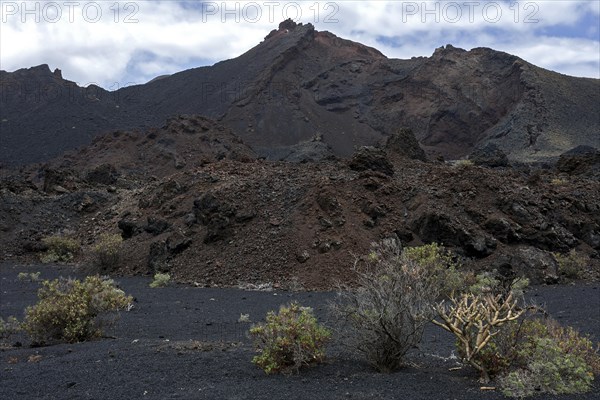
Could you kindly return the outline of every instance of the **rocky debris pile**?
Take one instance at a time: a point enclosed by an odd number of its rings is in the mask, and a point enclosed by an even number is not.
[[[198,117],[185,116],[170,120],[162,129],[143,132],[121,132],[97,139],[90,147],[44,165],[28,167],[20,171],[2,170],[0,197],[0,253],[4,259],[37,259],[42,237],[60,232],[78,237],[85,249],[90,249],[102,233],[122,233],[125,261],[113,274],[169,272],[176,280],[204,285],[226,285],[271,283],[283,286],[297,282],[308,288],[329,288],[337,281],[350,279],[353,258],[367,253],[371,242],[394,236],[407,246],[436,242],[448,247],[468,267],[490,270],[511,268],[515,273],[527,275],[533,282],[555,282],[560,278],[552,251],[565,253],[573,249],[590,258],[588,269],[599,273],[600,229],[600,181],[577,173],[564,180],[552,170],[489,169],[471,165],[459,168],[444,163],[429,163],[399,155],[388,148],[360,147],[351,158],[302,163],[274,162],[252,158],[254,153],[218,123]],[[186,160],[179,168],[172,157],[161,157],[166,147]]]

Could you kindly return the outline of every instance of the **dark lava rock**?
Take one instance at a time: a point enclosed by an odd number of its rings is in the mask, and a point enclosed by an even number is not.
[[[492,143],[488,143],[487,145],[481,148],[477,148],[472,151],[468,158],[476,165],[482,166],[493,167],[503,167],[508,166],[508,160],[507,156],[496,144]]]
[[[167,261],[168,261],[168,254],[167,247],[165,241],[159,241],[151,243],[148,256],[148,267],[153,273],[160,272],[164,273],[170,271],[170,266]]]
[[[558,171],[577,175],[589,173],[600,175],[600,150],[590,146],[585,146],[578,146],[562,154],[561,155],[556,165]]]
[[[381,149],[369,146],[362,146],[353,155],[349,163],[349,167],[353,170],[358,171],[362,171],[369,170],[381,172],[387,175],[392,176],[394,173],[394,169],[385,152]]]
[[[531,246],[521,245],[503,250],[499,258],[504,266],[508,265],[511,269],[510,273],[516,276],[525,276],[530,280],[530,284],[550,284],[557,283],[559,278],[558,269],[558,264],[551,252],[545,251]]]
[[[144,228],[145,231],[154,235],[158,235],[170,228],[170,224],[166,221],[161,219],[149,216],[147,219],[147,224]]]
[[[76,179],[73,172],[69,170],[50,168],[48,167],[43,170],[44,181],[43,179],[43,191],[47,193],[58,192],[64,193],[66,191],[75,189],[75,183]]]
[[[118,228],[122,231],[121,235],[123,239],[128,239],[140,233],[141,233],[142,229],[136,222],[125,217],[118,222]]]
[[[448,246],[453,246],[458,248],[462,248],[467,256],[484,257],[490,255],[495,249],[497,245],[494,239],[484,235],[469,231],[457,220],[447,215],[433,212],[424,214],[419,218],[413,222],[412,227],[413,232],[417,232],[423,242],[434,242]]]
[[[183,234],[176,232],[167,238],[166,243],[166,247],[169,253],[175,255],[180,253],[187,249],[192,243],[192,239],[184,236]]]
[[[91,170],[87,173],[86,178],[87,182],[92,184],[111,185],[116,183],[119,175],[117,171],[113,165],[109,164],[103,164]]]
[[[389,153],[417,160],[426,161],[426,155],[424,151],[420,146],[412,130],[408,128],[401,128],[397,133],[393,134],[388,138],[385,146]]]

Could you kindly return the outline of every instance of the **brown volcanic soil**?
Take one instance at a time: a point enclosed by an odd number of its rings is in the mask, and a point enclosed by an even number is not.
[[[93,85],[83,88],[61,77],[60,71],[51,72],[46,65],[11,72],[0,71],[0,117],[3,140],[0,146],[0,162],[13,165],[44,161],[91,141],[94,136],[109,130],[127,130],[160,126],[168,116],[180,114],[199,114],[219,120],[263,156],[273,160],[283,159],[292,146],[319,138],[338,156],[351,156],[355,146],[376,144],[403,127],[411,128],[423,147],[433,156],[440,154],[454,160],[493,142],[514,161],[535,161],[552,159],[578,145],[599,147],[600,117],[597,106],[600,102],[600,80],[570,77],[538,68],[515,56],[485,48],[467,51],[449,46],[438,48],[432,56],[406,60],[388,59],[375,49],[339,38],[328,32],[316,32],[311,24],[296,25],[288,20],[262,42],[239,57],[207,67],[195,68],[147,83],[110,92]]]
[[[286,163],[260,160],[226,128],[205,118],[183,116],[171,119],[163,128],[134,133],[119,132],[98,139],[89,147],[40,167],[30,167],[18,172],[3,171],[0,211],[2,220],[0,248],[3,259],[36,259],[43,248],[39,238],[59,231],[77,236],[84,247],[79,261],[89,260],[90,250],[102,232],[123,233],[125,261],[112,273],[140,275],[169,270],[177,281],[213,286],[271,282],[277,286],[303,285],[308,288],[328,288],[338,280],[351,280],[349,272],[354,257],[366,254],[371,242],[387,237],[398,237],[406,246],[437,241],[454,250],[459,260],[471,267],[492,270],[508,262],[516,273],[527,275],[535,283],[559,281],[556,261],[550,252],[575,249],[591,257],[585,274],[592,279],[598,278],[600,241],[600,183],[597,179],[546,170],[498,169],[430,163],[404,158],[394,149],[362,149],[350,160],[332,160],[316,163]]]
[[[328,346],[326,363],[289,377],[268,376],[250,362],[254,352],[245,334],[250,324],[237,322],[240,313],[249,314],[253,321],[260,321],[266,312],[292,300],[313,308],[320,321],[331,326],[326,304],[334,297],[331,293],[265,292],[173,286],[157,289],[148,288],[150,278],[117,278],[121,287],[136,298],[135,307],[129,312],[124,312],[114,329],[107,331],[110,338],[91,342],[32,348],[24,341],[24,347],[0,348],[0,398],[7,399],[222,399],[415,399],[504,399],[497,390],[480,390],[476,373],[468,367],[460,365],[452,356],[454,349],[453,338],[436,326],[427,326],[421,347],[409,353],[407,367],[393,374],[376,373],[360,359],[335,343]],[[571,285],[531,287],[526,296],[535,304],[543,305],[551,315],[563,324],[574,326],[597,342],[600,329],[600,289],[596,283]],[[41,279],[51,279],[60,275],[81,277],[81,270],[60,266],[18,266],[3,262],[0,266],[0,287],[2,291],[0,314],[3,318],[13,315],[21,317],[23,308],[34,303],[38,283],[18,281],[17,272],[41,272]],[[538,396],[539,399],[597,399],[600,395],[600,388],[596,380],[590,393],[577,396]],[[9,344],[24,339],[16,336]]]

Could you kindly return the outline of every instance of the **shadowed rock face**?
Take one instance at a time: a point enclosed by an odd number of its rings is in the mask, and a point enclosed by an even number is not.
[[[0,115],[2,134],[0,161],[6,164],[19,164],[46,160],[67,150],[90,142],[96,134],[109,130],[121,130],[160,126],[169,115],[198,114],[217,119],[261,154],[275,157],[299,151],[295,145],[320,141],[328,151],[310,151],[316,154],[350,156],[355,147],[382,143],[401,128],[410,128],[428,155],[441,155],[447,158],[461,157],[492,142],[513,161],[534,161],[552,158],[577,145],[598,146],[600,89],[600,80],[569,77],[536,67],[512,55],[484,48],[467,51],[449,46],[438,48],[432,56],[407,60],[389,59],[375,49],[337,37],[329,32],[317,32],[313,26],[285,21],[259,44],[240,56],[211,66],[192,69],[136,86],[110,92],[93,85],[84,88],[62,78],[60,71],[51,72],[47,65],[11,72],[0,71]],[[299,156],[291,159],[307,160],[315,157]]]

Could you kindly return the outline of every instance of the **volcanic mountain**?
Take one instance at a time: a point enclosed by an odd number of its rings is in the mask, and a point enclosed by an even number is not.
[[[466,156],[474,150],[493,143],[513,161],[540,161],[552,159],[577,145],[600,146],[600,80],[570,77],[539,68],[515,56],[485,48],[466,51],[448,45],[437,49],[432,56],[407,60],[389,59],[375,49],[316,30],[311,24],[296,24],[289,20],[283,22],[259,44],[237,58],[155,79],[148,83],[110,92],[94,85],[83,87],[64,79],[59,69],[53,72],[46,65],[10,72],[0,71],[0,113],[1,127],[0,162],[11,165],[45,161],[70,149],[90,143],[94,136],[107,131],[160,127],[169,116],[181,114],[199,114],[219,121],[263,157],[282,160],[320,159],[330,155],[349,156],[356,146],[378,144],[402,128],[410,128],[428,154],[454,159]]]

